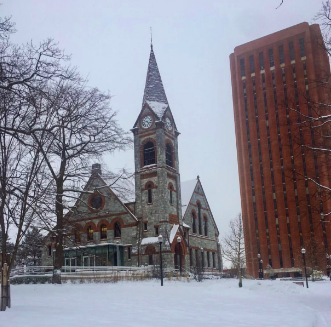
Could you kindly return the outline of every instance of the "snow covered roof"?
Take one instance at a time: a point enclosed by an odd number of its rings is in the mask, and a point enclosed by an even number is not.
[[[116,183],[112,185],[113,182],[108,180],[107,184],[103,177],[98,174],[92,174],[89,179],[86,185],[85,186],[84,191],[87,192],[90,190],[90,185],[93,179],[99,179],[101,183],[101,187],[92,187],[93,193],[95,189],[101,189],[108,188],[109,191],[114,195],[116,199],[122,206],[132,218],[136,221],[138,221],[137,217],[134,215],[124,203],[124,201],[127,202],[131,199],[127,196],[123,196],[121,200],[121,196],[118,195],[118,193],[123,195],[125,193],[129,194],[129,184],[125,191],[121,191],[120,187],[117,189]],[[80,199],[77,199],[75,206],[77,209]],[[81,193],[80,197],[82,197],[84,193]],[[131,193],[133,192],[131,189]]]
[[[149,106],[154,112],[158,117],[159,119],[163,119],[162,118],[166,110],[169,106],[168,104],[160,102],[154,101],[146,101]]]
[[[174,224],[171,230],[169,239],[170,243],[171,245],[177,232],[179,227],[179,225]]]
[[[127,246],[132,246],[132,244],[120,244],[112,242],[105,242],[101,243],[95,244],[90,244],[78,246],[68,247],[64,247],[64,251],[71,250],[78,250],[88,248],[99,247],[111,245],[116,246],[122,246],[120,247]],[[53,251],[55,251],[54,249]]]
[[[152,45],[150,55],[148,68],[145,87],[143,101],[142,105],[144,105],[146,101],[156,102],[164,104],[168,104],[167,98],[165,92],[162,81],[157,64]]]
[[[193,194],[195,188],[197,183],[197,179],[192,179],[194,180],[184,181],[186,182],[181,182],[181,194],[182,206],[185,207],[183,206],[187,207]],[[183,208],[183,216],[186,209],[187,208]]]
[[[146,237],[148,238],[143,238],[141,242],[141,245],[152,244],[158,243],[158,237]]]

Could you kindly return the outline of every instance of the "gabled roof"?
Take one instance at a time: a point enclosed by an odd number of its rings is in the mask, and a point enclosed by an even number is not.
[[[185,207],[183,206],[187,207],[188,206],[194,191],[197,184],[197,179],[192,179],[194,180],[184,181],[186,182],[181,182],[181,193],[182,207]],[[185,209],[184,211],[186,211],[186,208]]]
[[[129,209],[118,196],[104,180],[101,176],[101,175],[97,173],[93,173],[90,177],[84,188],[84,190],[80,195],[76,201],[74,208],[78,207],[82,197],[85,195],[83,194],[89,193],[93,194],[94,193],[90,190],[90,186],[92,182],[92,180],[97,179],[99,179],[101,185],[98,187],[93,188],[93,192],[94,190],[103,189],[107,189],[121,205],[127,212],[135,221],[138,221],[137,217],[132,213]],[[67,217],[70,218],[70,216],[75,213],[73,211],[69,212]]]
[[[209,210],[212,219],[214,223],[215,228],[219,234],[219,232],[217,226],[212,213],[206,196],[204,191],[200,180],[198,175],[198,178],[196,179],[191,180],[183,182],[181,182],[181,191],[182,207],[186,207],[183,211],[182,216],[184,217],[194,192],[197,186],[198,183],[201,188],[202,192],[206,200],[207,206]]]
[[[203,193],[205,197],[208,208],[212,219],[214,223],[215,228],[219,236],[219,231],[216,223],[212,213],[211,209],[209,205],[208,200],[203,189],[200,179],[198,179],[198,181],[199,183]]]
[[[164,115],[165,112],[169,106],[167,106],[169,105],[164,103],[153,101],[149,101],[147,100],[146,102],[148,105],[151,110],[152,108],[152,110],[159,119],[161,120]]]

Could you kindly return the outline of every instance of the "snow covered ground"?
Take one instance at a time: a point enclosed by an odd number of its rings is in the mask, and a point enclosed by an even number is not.
[[[186,327],[207,326],[237,327],[237,326],[318,327],[331,326],[331,281],[309,283],[309,290],[288,281],[254,281],[244,280],[243,289],[238,289],[237,280],[231,279],[204,281],[200,283],[194,282],[165,281],[164,288],[160,286],[158,281],[130,282],[121,282],[114,284],[74,284],[52,285],[12,285],[12,308],[0,314],[0,327],[83,327],[122,326],[138,327],[158,326],[156,327],[182,326]]]

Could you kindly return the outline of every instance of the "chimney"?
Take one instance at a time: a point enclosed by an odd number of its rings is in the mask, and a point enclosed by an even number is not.
[[[93,164],[92,165],[92,175],[93,175],[97,174],[101,176],[101,164],[97,163]]]

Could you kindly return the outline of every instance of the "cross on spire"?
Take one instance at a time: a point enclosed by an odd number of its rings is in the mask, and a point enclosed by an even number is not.
[[[151,39],[151,49],[153,49],[153,45],[152,32],[152,27],[150,27]]]

